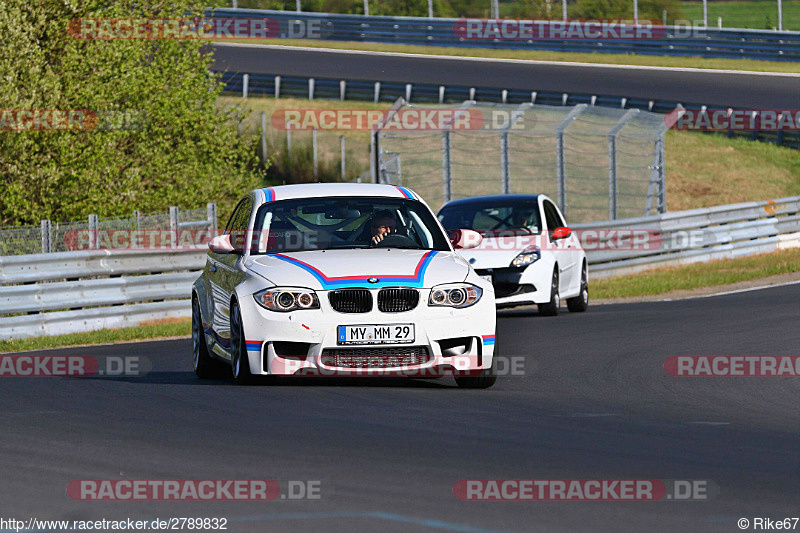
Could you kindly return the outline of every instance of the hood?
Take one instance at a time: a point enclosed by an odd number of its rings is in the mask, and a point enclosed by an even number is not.
[[[513,259],[523,250],[529,246],[535,245],[541,248],[545,240],[541,234],[534,235],[490,236],[485,236],[477,248],[462,250],[458,250],[459,254],[466,259],[474,269],[502,268],[510,267]]]
[[[346,287],[378,288],[392,286],[428,288],[439,284],[464,281],[470,268],[464,259],[449,251],[412,250],[384,248],[373,249],[310,251],[252,256],[246,264],[247,268],[278,286],[294,286],[311,288],[317,290],[329,290]],[[369,278],[378,278],[376,283],[369,283]]]

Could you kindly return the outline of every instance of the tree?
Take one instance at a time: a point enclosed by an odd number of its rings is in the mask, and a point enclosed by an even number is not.
[[[256,153],[251,140],[238,139],[232,117],[216,106],[222,85],[209,71],[212,55],[203,53],[204,40],[88,40],[74,38],[67,33],[69,21],[76,19],[127,18],[184,19],[203,10],[185,0],[129,2],[45,0],[8,0],[0,2],[0,30],[5,39],[0,51],[0,110],[90,110],[98,115],[100,128],[64,131],[0,131],[0,224],[31,224],[45,218],[64,220],[83,218],[89,213],[108,216],[128,213],[133,210],[161,210],[170,205],[194,207],[218,200],[224,209],[246,190],[260,182],[254,170]],[[105,117],[134,117],[134,124],[107,122]]]

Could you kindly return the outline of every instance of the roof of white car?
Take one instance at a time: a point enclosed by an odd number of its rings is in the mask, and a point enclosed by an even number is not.
[[[288,199],[341,196],[355,196],[388,197],[420,199],[413,191],[405,187],[383,184],[359,183],[310,183],[278,186],[260,189],[266,195],[265,201],[276,201]]]

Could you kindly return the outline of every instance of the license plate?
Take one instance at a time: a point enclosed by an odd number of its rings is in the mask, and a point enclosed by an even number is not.
[[[481,278],[491,283],[492,283],[492,275],[490,274],[486,275],[480,275],[480,279]]]
[[[337,344],[347,344],[351,345],[356,344],[382,344],[413,343],[415,338],[414,324],[395,324],[387,325],[383,325],[350,325],[338,326],[337,331]]]

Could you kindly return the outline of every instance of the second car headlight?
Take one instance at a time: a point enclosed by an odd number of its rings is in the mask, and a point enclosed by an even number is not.
[[[310,290],[279,288],[273,288],[260,291],[253,295],[257,303],[268,310],[282,312],[287,312],[306,309],[319,309],[319,301],[315,292]]]
[[[515,267],[520,267],[529,265],[541,258],[540,248],[535,245],[531,245],[522,250],[512,261],[511,265]]]
[[[433,288],[430,293],[428,305],[461,308],[468,307],[476,303],[481,297],[482,293],[482,289],[476,286],[465,283],[459,283],[457,284],[441,285]]]

